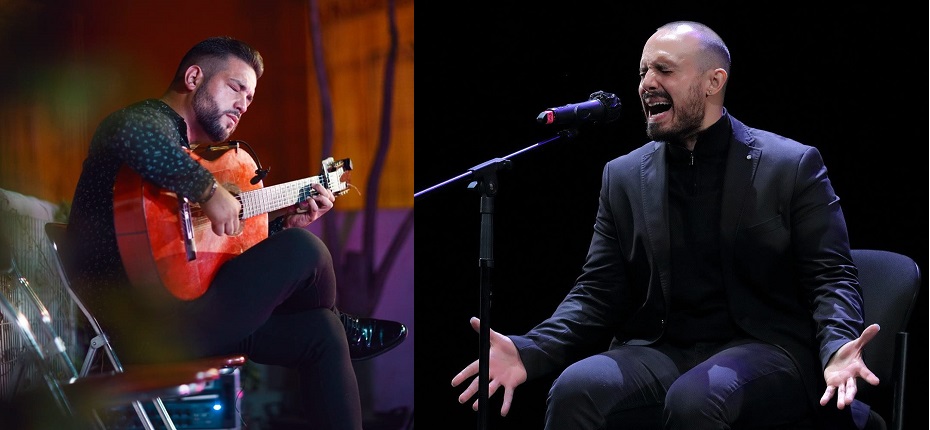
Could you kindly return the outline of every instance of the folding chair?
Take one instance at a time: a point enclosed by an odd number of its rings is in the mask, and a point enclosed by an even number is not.
[[[93,331],[93,337],[89,342],[87,353],[77,379],[93,377],[92,370],[99,359],[105,359],[111,369],[112,377],[94,387],[79,386],[75,391],[96,397],[95,406],[101,405],[112,406],[131,404],[144,429],[151,430],[156,429],[141,401],[151,401],[166,429],[173,430],[177,429],[162,399],[168,397],[178,397],[193,394],[191,388],[203,389],[201,382],[217,379],[221,373],[231,372],[246,362],[246,356],[237,355],[209,358],[178,363],[135,365],[128,371],[120,361],[104,329],[72,286],[67,270],[70,259],[66,238],[67,224],[52,222],[45,225],[46,234],[56,251],[60,277],[74,303],[81,311]],[[197,377],[190,380],[200,385],[182,384],[185,375]],[[97,355],[102,350],[104,358]]]
[[[23,338],[24,346],[32,359],[28,364],[34,365],[48,390],[43,390],[36,386],[29,386],[0,407],[0,422],[13,428],[28,428],[37,430],[106,428],[97,411],[132,403],[139,406],[136,410],[145,427],[149,429],[155,428],[141,407],[141,402],[168,396],[184,396],[201,392],[209,382],[219,378],[222,367],[244,364],[244,357],[231,357],[224,359],[211,359],[164,365],[137,366],[127,372],[123,369],[92,375],[79,373],[69,353],[67,346],[56,330],[56,315],[50,312],[28,280],[18,269],[9,244],[0,237],[0,273],[12,279],[11,287],[0,292],[0,315],[15,324]],[[165,423],[167,428],[175,428],[169,418]]]

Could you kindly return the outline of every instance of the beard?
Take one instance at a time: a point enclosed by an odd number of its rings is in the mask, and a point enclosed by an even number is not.
[[[705,114],[701,90],[698,85],[693,85],[690,89],[688,96],[683,103],[674,103],[675,115],[675,120],[671,124],[664,128],[660,124],[647,122],[646,132],[650,139],[657,141],[674,142],[681,142],[694,135],[701,130],[704,115]]]
[[[198,123],[208,136],[212,142],[222,142],[229,138],[235,128],[228,130],[223,126],[221,121],[227,112],[221,111],[215,101],[208,96],[207,92],[202,90],[202,87],[197,89],[193,99],[193,106],[197,123]]]

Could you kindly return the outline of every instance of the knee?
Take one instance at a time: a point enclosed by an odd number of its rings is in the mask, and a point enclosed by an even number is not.
[[[694,416],[694,412],[701,410],[703,405],[708,401],[706,393],[699,392],[687,384],[676,382],[669,387],[664,404],[666,415],[689,417]]]
[[[302,228],[288,228],[272,236],[281,242],[282,255],[300,256],[312,260],[313,266],[318,267],[332,267],[332,257],[328,249],[319,237],[307,230]]]
[[[547,401],[550,409],[558,409],[568,407],[575,407],[590,400],[590,389],[596,382],[590,373],[577,366],[569,366],[555,379],[550,388]]]
[[[725,409],[724,405],[725,395],[709,388],[706,382],[691,381],[684,377],[672,384],[666,395],[663,414],[667,421],[687,423],[705,419],[720,419],[724,413]]]

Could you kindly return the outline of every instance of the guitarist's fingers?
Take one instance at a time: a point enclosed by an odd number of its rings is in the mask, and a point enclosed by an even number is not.
[[[333,201],[323,196],[315,196],[311,201],[313,211],[326,212],[334,206]]]
[[[308,212],[321,214],[326,212],[334,206],[335,196],[332,191],[319,184],[311,184],[312,188],[319,194],[314,195],[306,200],[296,203],[294,213],[299,214],[309,213]],[[316,219],[316,215],[313,219]]]
[[[309,212],[313,215],[311,221],[318,218],[333,208],[333,202],[323,196],[315,196],[308,201],[309,207]]]
[[[211,228],[215,234],[220,236],[225,235],[234,235],[238,233],[240,228],[239,215],[241,208],[241,203],[230,193],[225,188],[220,187],[212,198],[200,205],[204,213],[211,222]]]
[[[331,190],[327,188],[320,184],[313,184],[312,186],[320,195],[313,197],[323,197],[318,200],[327,200],[331,203],[335,201],[335,196]]]
[[[335,200],[335,195],[328,189],[319,184],[314,184],[314,187],[320,194],[313,196],[310,203],[312,204],[311,209],[315,212],[319,212],[321,215],[333,208]]]
[[[315,196],[300,203],[298,207],[305,207],[305,209],[299,209],[298,213],[302,214],[307,213],[314,214],[320,212],[320,204],[315,200],[321,197]],[[310,216],[313,218],[313,215]]]

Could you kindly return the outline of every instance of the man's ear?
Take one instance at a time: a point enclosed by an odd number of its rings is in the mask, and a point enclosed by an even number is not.
[[[725,70],[721,68],[715,69],[710,77],[710,81],[706,93],[707,96],[711,96],[720,92],[724,86],[728,78],[728,74]]]
[[[184,80],[184,84],[187,89],[193,91],[197,86],[202,81],[203,75],[202,69],[196,65],[192,65],[188,67],[185,73]]]

